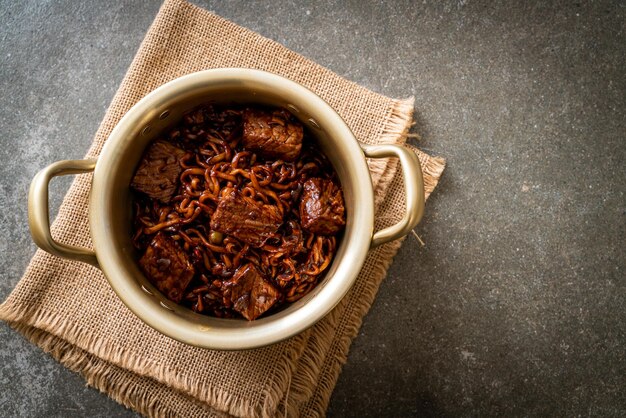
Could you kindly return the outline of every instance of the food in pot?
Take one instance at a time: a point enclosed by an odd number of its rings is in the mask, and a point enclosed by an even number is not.
[[[324,276],[333,258],[346,221],[342,190],[335,171],[303,126],[287,110],[252,106],[222,106],[207,104],[185,115],[179,124],[148,147],[131,182],[134,197],[133,242],[137,250],[139,266],[151,283],[172,301],[182,304],[199,313],[224,318],[242,317],[251,320],[275,311],[285,304],[299,299],[312,290]]]
[[[257,268],[251,263],[238,268],[232,278],[227,281],[224,294],[228,297],[233,305],[233,309],[237,311],[248,320],[252,320],[265,312],[275,303],[280,299],[280,292],[267,280],[263,276]]]
[[[267,112],[251,109],[246,109],[243,113],[243,130],[242,141],[245,148],[252,151],[257,152],[260,156],[270,158],[280,158],[287,161],[294,161],[300,154],[303,136],[303,128],[301,124],[290,122],[289,113],[284,110],[279,110],[271,112]]]
[[[178,187],[178,179],[182,169],[179,163],[180,158],[184,153],[184,151],[167,142],[161,140],[153,143],[143,157],[139,167],[135,173],[130,187],[136,190],[144,193],[150,197],[168,203]]]
[[[225,187],[221,193],[217,207],[211,218],[210,226],[212,230],[217,231],[230,235],[239,240],[254,247],[262,247],[267,240],[276,234],[283,222],[283,211],[280,205],[266,203],[245,195],[233,187]]]
[[[332,180],[317,178],[313,178],[308,180],[304,183],[303,194],[300,205],[300,215],[302,226],[313,233],[329,235],[335,234],[343,229],[345,225],[345,219],[342,190]]]
[[[151,241],[139,261],[141,268],[150,278],[153,284],[171,300],[177,303],[181,301],[184,291],[189,284],[195,273],[194,267],[192,266],[186,253],[182,251],[177,242],[163,232],[158,232]]]

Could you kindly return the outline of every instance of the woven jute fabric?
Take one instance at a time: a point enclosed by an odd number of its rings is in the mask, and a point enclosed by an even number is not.
[[[125,405],[149,416],[322,416],[352,341],[400,244],[397,240],[370,252],[354,286],[338,306],[314,327],[286,341],[267,347],[248,351],[228,352],[194,348],[161,335],[136,318],[118,299],[99,270],[85,264],[61,259],[38,250],[20,282],[0,308],[0,317],[66,366],[82,374],[88,383]],[[348,81],[274,42],[181,0],[167,0],[158,13],[107,112],[86,157],[95,158],[117,122],[141,98],[164,83],[191,72],[217,67],[243,67],[265,70],[287,77],[313,90],[339,112],[362,143],[404,143],[412,121],[413,99],[394,100],[375,93]],[[91,247],[88,220],[88,197],[91,179],[90,174],[76,177],[51,228],[55,239],[73,245]],[[397,221],[404,211],[404,194],[396,160],[369,161],[375,191],[376,227],[381,228]],[[444,168],[444,161],[415,150],[422,164],[427,193],[433,190]]]

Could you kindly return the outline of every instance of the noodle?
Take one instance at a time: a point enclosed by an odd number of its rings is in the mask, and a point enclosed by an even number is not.
[[[214,106],[204,106],[184,116],[180,124],[166,134],[166,141],[183,150],[184,154],[178,159],[181,169],[176,190],[169,202],[165,203],[138,192],[134,192],[133,243],[139,253],[143,253],[157,233],[164,233],[176,242],[185,253],[195,269],[194,277],[184,291],[181,303],[196,312],[212,316],[228,318],[241,316],[225,293],[226,284],[240,267],[252,264],[281,294],[270,311],[301,298],[318,284],[328,269],[337,248],[337,236],[311,233],[302,227],[298,206],[304,183],[314,177],[337,181],[336,174],[328,161],[305,133],[299,157],[292,162],[278,159],[264,159],[243,147],[241,121],[243,108],[231,107],[227,109]],[[210,230],[210,220],[226,190],[235,189],[245,198],[268,205],[274,205],[283,220],[281,226],[258,249],[230,235]]]

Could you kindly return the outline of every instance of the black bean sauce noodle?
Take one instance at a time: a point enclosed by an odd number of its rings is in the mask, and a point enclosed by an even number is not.
[[[302,298],[320,282],[332,261],[345,220],[342,194],[335,171],[308,134],[290,114],[280,109],[206,105],[184,116],[182,121],[147,151],[131,185],[134,190],[133,241],[143,271],[155,286],[171,299],[199,313],[223,318],[244,317],[252,319]],[[317,219],[303,219],[303,214],[320,209],[338,214],[332,227],[303,227],[304,221],[314,223]],[[271,132],[282,134],[256,148],[247,130],[262,126],[267,130],[261,136]],[[243,125],[246,117],[255,123],[258,115],[269,122],[264,125]],[[300,133],[301,147],[297,149],[288,142]],[[273,143],[276,138],[287,141]],[[324,200],[326,195],[336,198]]]

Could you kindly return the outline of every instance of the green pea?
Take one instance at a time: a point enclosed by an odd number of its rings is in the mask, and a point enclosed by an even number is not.
[[[215,231],[211,231],[209,238],[210,242],[215,245],[220,244],[221,244],[224,238],[223,234],[221,232]]]

